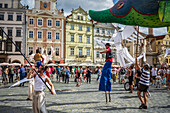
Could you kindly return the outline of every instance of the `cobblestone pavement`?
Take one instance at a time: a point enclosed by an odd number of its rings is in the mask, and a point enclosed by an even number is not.
[[[55,89],[57,90],[57,95],[52,96],[46,88],[46,103],[47,109],[49,113],[57,113],[61,112],[66,113],[75,112],[73,113],[83,112],[90,113],[88,112],[101,113],[130,113],[128,112],[135,113],[169,113],[170,109],[170,92],[168,91],[164,88],[157,89],[153,87],[150,87],[150,90],[151,96],[148,100],[148,110],[138,109],[140,102],[137,96],[137,92],[135,90],[133,94],[129,94],[128,92],[124,90],[123,85],[124,84],[120,84],[116,83],[112,84],[112,93],[111,91],[112,102],[107,104],[105,104],[105,97],[104,92],[99,92],[98,89],[98,81],[97,83],[95,79],[97,77],[93,75],[92,84],[82,83],[81,87],[76,87],[75,83],[73,79],[71,79],[69,84],[59,83],[54,82]],[[27,85],[26,83],[25,87],[17,87],[10,89],[9,89],[5,86],[1,85],[0,88],[0,113],[32,113],[32,102],[30,101],[26,101],[28,89]]]

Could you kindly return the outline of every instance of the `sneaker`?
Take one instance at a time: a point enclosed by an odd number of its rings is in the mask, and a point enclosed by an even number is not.
[[[143,109],[147,109],[147,105],[146,107],[144,104]]]
[[[139,107],[139,109],[141,109],[146,105],[143,104],[142,103]]]

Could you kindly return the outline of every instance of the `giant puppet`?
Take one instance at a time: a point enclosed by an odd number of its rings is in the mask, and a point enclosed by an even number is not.
[[[168,27],[168,32],[170,32],[170,0],[119,0],[117,3],[117,0],[115,0],[114,4],[115,2],[116,4],[111,8],[106,10],[100,11],[96,11],[90,10],[89,13],[90,16],[94,21],[106,23],[118,23],[126,25],[140,26],[145,27],[155,28],[162,27]]]

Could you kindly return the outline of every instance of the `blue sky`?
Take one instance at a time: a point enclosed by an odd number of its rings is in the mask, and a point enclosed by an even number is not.
[[[62,9],[62,7],[65,11],[65,16],[69,15],[70,14],[72,9],[75,9],[79,7],[80,6],[85,10],[87,11],[91,9],[94,10],[102,10],[107,9],[113,6],[113,0],[60,0],[56,0],[58,1],[57,3],[57,7],[58,9]],[[156,28],[158,29],[154,29],[154,35],[162,35],[167,34],[167,28]],[[25,5],[29,5],[30,8],[33,8],[34,6],[34,0],[23,0],[20,2],[24,5],[25,3]],[[146,28],[141,27],[140,30],[141,32],[148,33],[148,29]],[[118,1],[116,0],[114,0],[114,1]]]

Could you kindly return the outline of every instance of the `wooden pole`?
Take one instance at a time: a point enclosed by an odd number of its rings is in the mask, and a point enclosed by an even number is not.
[[[136,51],[136,60],[135,73],[137,72],[137,66],[138,62],[137,58],[138,56],[138,52],[139,40],[139,25],[137,28],[137,38]]]

